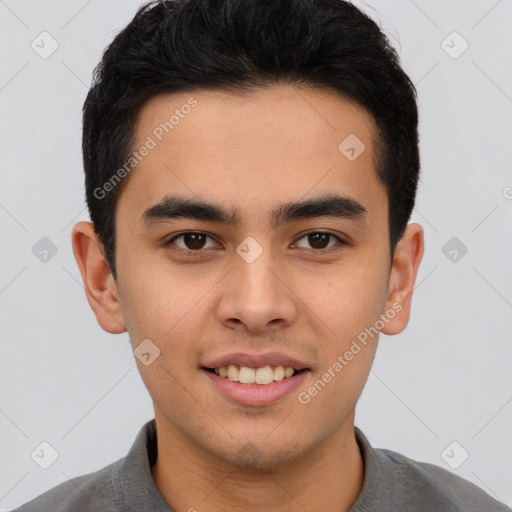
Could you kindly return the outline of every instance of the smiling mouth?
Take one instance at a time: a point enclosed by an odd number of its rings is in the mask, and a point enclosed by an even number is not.
[[[235,382],[243,384],[253,384],[266,385],[284,380],[292,377],[307,370],[307,369],[296,370],[292,367],[278,366],[266,366],[258,368],[254,368],[243,366],[232,365],[227,366],[223,366],[216,368],[211,368],[203,367],[203,369],[220,377]]]

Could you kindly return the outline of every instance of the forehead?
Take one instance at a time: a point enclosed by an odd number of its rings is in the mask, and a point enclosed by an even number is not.
[[[375,173],[374,136],[375,128],[372,118],[361,106],[333,92],[292,86],[276,86],[243,95],[222,91],[196,91],[175,93],[153,97],[140,110],[135,127],[135,150],[150,147],[131,172],[126,189],[121,195],[119,208],[125,195],[130,197],[130,208],[141,213],[151,203],[157,203],[167,194],[174,193],[236,205],[256,211],[266,204],[276,204],[305,197],[309,194],[328,194],[336,191],[375,205],[386,201],[385,190]]]
[[[198,148],[208,139],[216,138],[218,142],[241,141],[241,150],[254,149],[255,142],[267,142],[272,139],[287,143],[287,148],[330,146],[344,136],[351,134],[366,142],[367,147],[373,147],[374,121],[364,107],[332,90],[286,85],[257,89],[249,93],[239,93],[220,90],[202,90],[159,95],[148,100],[141,108],[134,127],[136,145],[143,144],[146,136],[151,135],[157,143],[171,144],[176,136]]]

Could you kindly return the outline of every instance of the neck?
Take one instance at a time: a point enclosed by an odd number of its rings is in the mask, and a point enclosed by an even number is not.
[[[176,511],[203,512],[232,512],[249,509],[255,511],[296,512],[298,508],[310,512],[347,512],[355,501],[362,488],[364,477],[364,463],[355,438],[352,415],[343,426],[321,445],[288,464],[265,471],[258,471],[231,465],[208,454],[193,444],[162,419],[156,418],[157,428],[158,459],[151,469],[155,484],[166,501]]]

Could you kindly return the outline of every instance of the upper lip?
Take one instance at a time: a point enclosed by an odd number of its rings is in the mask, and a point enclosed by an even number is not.
[[[266,366],[276,366],[291,367],[297,370],[308,369],[310,365],[286,354],[277,352],[272,352],[257,354],[239,353],[226,354],[215,358],[206,362],[202,366],[206,368],[216,368],[229,366],[230,364],[252,368],[258,368]]]

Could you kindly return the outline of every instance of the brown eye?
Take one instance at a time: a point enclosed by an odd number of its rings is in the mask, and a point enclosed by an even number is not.
[[[205,242],[206,236],[202,234],[196,233],[192,233],[183,235],[183,240],[185,245],[188,249],[197,250],[203,248]]]
[[[176,245],[177,248],[185,252],[187,251],[196,252],[209,247],[205,246],[207,239],[211,239],[211,237],[203,233],[195,232],[185,232],[174,237],[164,245]],[[215,243],[209,246],[214,248]],[[181,243],[176,243],[179,239]]]
[[[315,234],[311,234],[307,235],[308,241],[314,249],[325,249],[328,245],[328,243],[330,239],[330,235],[323,233],[313,233]]]
[[[312,232],[305,235],[298,240],[306,239],[307,243],[311,246],[305,248],[311,248],[318,251],[321,251],[334,246],[335,244],[328,245],[332,239],[338,240],[338,245],[345,245],[344,241],[340,238],[332,233],[324,232]]]

